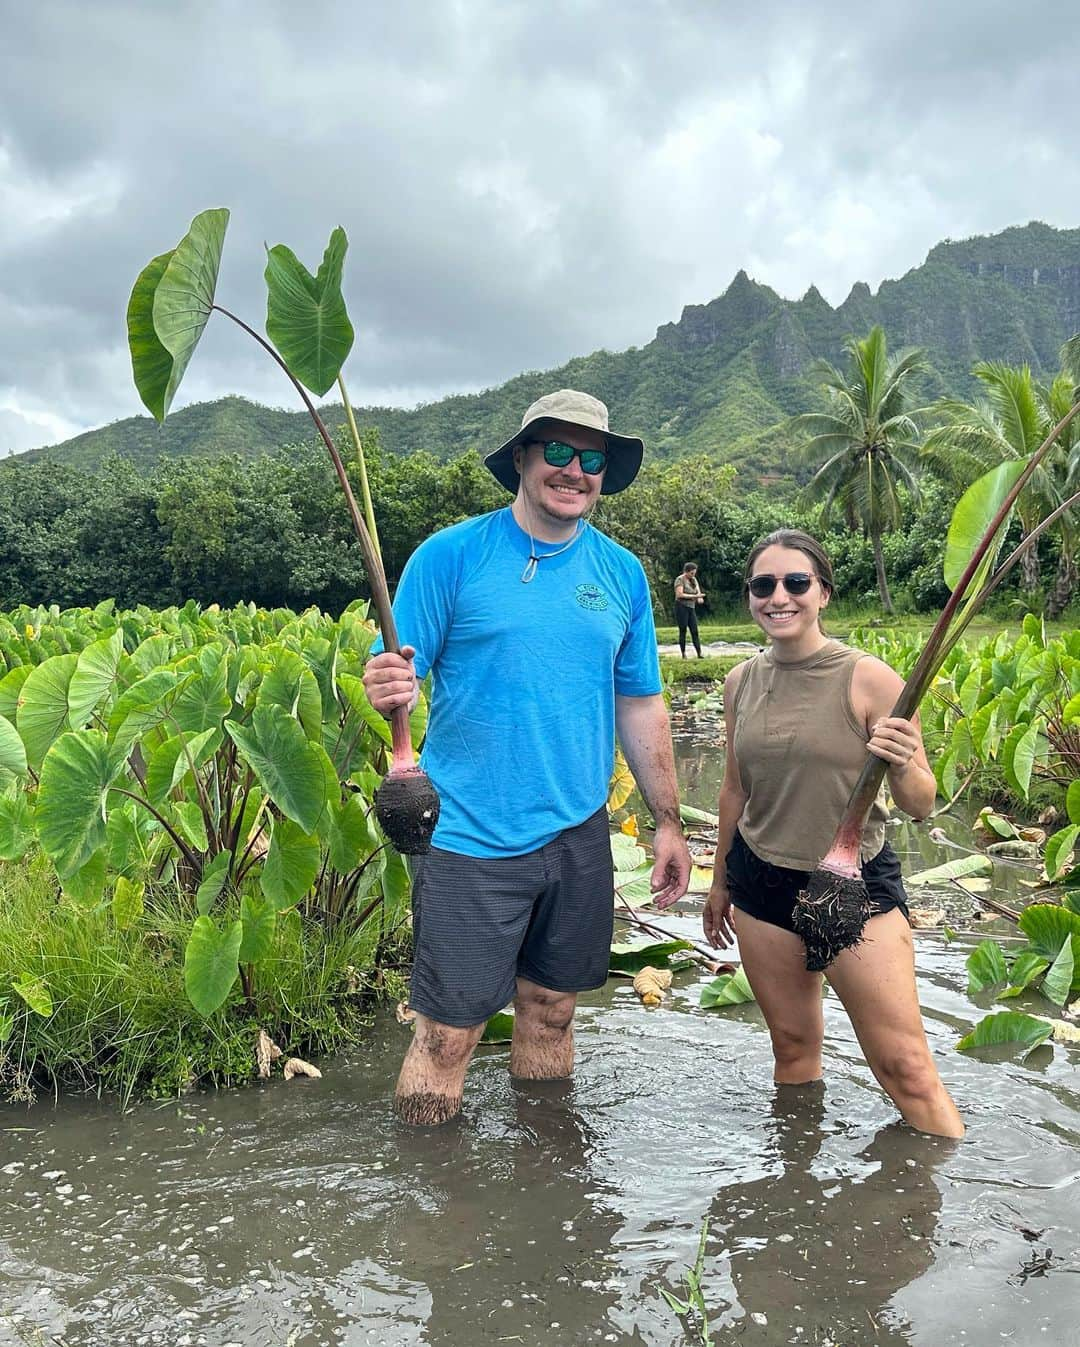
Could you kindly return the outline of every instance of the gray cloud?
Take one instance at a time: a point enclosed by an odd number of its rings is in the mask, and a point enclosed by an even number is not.
[[[248,319],[263,320],[262,242],[286,241],[312,266],[339,222],[351,237],[345,289],[359,340],[347,370],[353,400],[407,402],[495,382],[597,348],[641,344],[683,307],[719,294],[740,266],[788,295],[815,284],[836,303],[858,278],[876,284],[917,264],[935,241],[1041,218],[1069,227],[1080,223],[1080,169],[1072,153],[1065,62],[1080,33],[1080,12],[1070,3],[1033,3],[1018,22],[1014,5],[916,1],[900,10],[762,0],[752,13],[702,0],[533,4],[504,0],[377,6],[187,3],[43,1],[6,18],[6,46],[17,54],[0,89],[0,451],[29,447],[140,410],[127,367],[122,320],[131,283],[148,258],[174,244],[198,209],[227,204],[233,212],[218,295]],[[277,405],[291,402],[279,375],[240,334],[212,324],[176,404],[237,391]]]

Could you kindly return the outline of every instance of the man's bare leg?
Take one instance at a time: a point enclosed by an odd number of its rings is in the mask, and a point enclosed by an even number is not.
[[[446,1026],[418,1013],[416,1018],[414,1037],[404,1060],[397,1084],[394,1103],[395,1112],[404,1122],[420,1125],[437,1125],[449,1121],[460,1112],[466,1068],[485,1024],[464,1028]]]
[[[577,994],[554,991],[519,976],[515,1000],[515,1020],[510,1059],[510,1073],[515,1077],[538,1080],[566,1078],[572,1075],[574,1060],[573,1019]]]

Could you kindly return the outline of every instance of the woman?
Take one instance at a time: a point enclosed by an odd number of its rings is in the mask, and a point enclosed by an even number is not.
[[[806,1083],[821,1078],[823,1029],[821,973],[807,972],[804,944],[792,927],[792,911],[809,873],[826,853],[868,750],[886,761],[889,787],[897,806],[915,818],[926,817],[937,793],[917,723],[889,715],[903,682],[886,664],[827,638],[819,618],[834,591],[831,565],[819,543],[801,531],[781,530],[765,537],[751,552],[745,572],[751,616],[770,639],[771,647],[728,673],[724,690],[728,753],[718,807],[719,829],[713,881],[703,917],[706,936],[715,947],[728,947],[736,928],[744,966],[773,1038],[776,1083]],[[907,1122],[925,1133],[962,1136],[962,1121],[938,1074],[925,1038],[915,987],[913,948],[898,860],[884,839],[885,805],[880,795],[865,826],[862,864],[872,909],[860,944],[837,955],[825,973],[849,1015],[868,1064]]]
[[[704,594],[697,579],[697,564],[688,561],[674,583],[676,616],[678,625],[678,638],[682,658],[686,659],[686,636],[689,629],[698,658],[703,658],[699,635],[696,608],[704,599]]]

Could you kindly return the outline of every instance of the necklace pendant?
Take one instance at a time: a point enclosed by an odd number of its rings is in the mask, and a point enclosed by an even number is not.
[[[535,577],[539,558],[531,553],[527,562],[521,576],[521,583],[526,584],[530,583]]]

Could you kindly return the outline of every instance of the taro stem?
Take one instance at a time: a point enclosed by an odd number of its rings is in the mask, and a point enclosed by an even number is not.
[[[910,719],[953,645],[945,640],[949,627],[970,583],[1022,490],[1063,431],[1080,411],[1079,400],[1052,430],[1030,459],[988,526],[937,621],[891,712],[891,716]],[[870,753],[851,794],[844,815],[830,848],[817,869],[849,877],[859,877],[859,852],[865,821],[887,771],[887,762]],[[1041,527],[1029,534],[969,602],[961,623],[965,627],[1003,577],[1036,540],[1042,531]],[[1065,511],[1070,502],[1066,502],[1046,523]]]
[[[236,315],[215,303],[212,307],[236,323],[247,332],[267,351],[286,374],[304,403],[329,453],[346,500],[353,527],[361,547],[384,646],[390,653],[401,653],[384,571],[378,550],[362,518],[338,449],[306,390],[292,373],[275,348],[254,329]],[[390,718],[392,739],[391,774],[419,774],[419,769],[414,766],[408,711],[404,706],[393,710]]]

